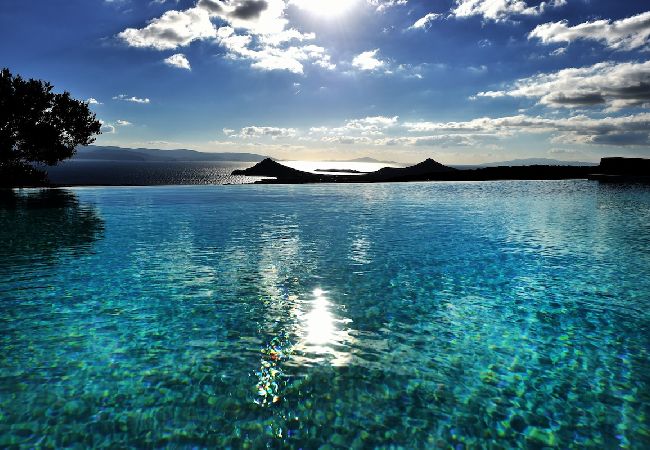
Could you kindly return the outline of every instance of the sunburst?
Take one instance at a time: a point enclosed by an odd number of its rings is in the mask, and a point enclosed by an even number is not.
[[[292,4],[293,4],[302,9],[319,16],[339,16],[345,13],[355,5],[356,0],[292,0]]]

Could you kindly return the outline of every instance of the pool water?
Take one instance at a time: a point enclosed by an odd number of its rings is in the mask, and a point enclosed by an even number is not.
[[[581,181],[524,182],[438,183],[350,185],[105,188],[4,192],[0,202],[0,448],[125,447],[154,448],[650,448],[650,188]]]

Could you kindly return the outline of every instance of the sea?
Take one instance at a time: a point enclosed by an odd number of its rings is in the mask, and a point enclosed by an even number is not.
[[[602,184],[593,180],[366,184],[101,187],[4,191],[0,202],[0,448],[287,448],[292,449],[397,448],[414,449],[541,448],[650,449],[650,188],[646,185]]]
[[[254,166],[255,162],[235,162],[221,161],[217,162],[143,161],[110,161],[73,159],[63,162],[58,165],[46,168],[49,180],[56,185],[88,185],[119,186],[130,185],[134,186],[149,185],[203,185],[248,184],[263,179],[260,177],[234,176],[230,173],[237,169],[243,169]],[[399,167],[397,163],[325,161],[308,161],[293,160],[280,163],[304,171],[325,174],[343,174],[347,169],[349,175],[358,175],[364,172],[372,172],[388,166]],[[335,172],[327,172],[333,168]]]

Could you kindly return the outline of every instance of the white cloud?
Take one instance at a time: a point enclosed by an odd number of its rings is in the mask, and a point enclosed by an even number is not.
[[[551,57],[552,56],[559,56],[564,55],[567,51],[567,47],[560,47],[550,52]]]
[[[262,126],[249,126],[241,129],[237,135],[229,134],[229,136],[236,136],[242,138],[253,138],[270,137],[273,139],[296,136],[297,130],[293,128],[286,128]]]
[[[581,115],[564,118],[547,118],[522,115],[498,118],[481,118],[463,122],[407,122],[402,125],[411,133],[425,133],[438,132],[447,134],[454,133],[461,135],[504,137],[525,133],[548,133],[555,134],[550,142],[564,143],[621,146],[645,146],[650,145],[650,113],[639,114],[620,117],[608,117],[596,119]]]
[[[100,102],[96,99],[92,97],[90,98],[89,98],[85,101],[90,105],[101,105],[104,104]]]
[[[115,124],[115,125],[120,126],[128,126],[132,125],[132,123],[128,121],[124,120],[117,120]]]
[[[191,66],[189,61],[184,54],[179,53],[173,55],[169,57],[164,60],[165,64],[166,64],[172,67],[183,68],[181,69],[191,70]]]
[[[113,125],[106,123],[101,120],[99,121],[101,125],[100,130],[102,134],[115,134],[116,129]]]
[[[492,46],[493,44],[491,40],[487,39],[480,39],[482,40],[478,41],[478,46],[481,48],[487,48]]]
[[[630,62],[626,63],[606,62],[599,63],[589,67],[564,69],[554,73],[537,75],[532,77],[521,79],[505,90],[482,92],[476,95],[480,97],[490,97],[494,98],[508,96],[514,97],[537,98],[540,104],[556,108],[561,107],[573,108],[577,107],[598,106],[605,107],[609,112],[628,107],[650,105],[650,60],[642,63]]]
[[[325,136],[321,138],[322,142],[333,144],[341,144],[345,145],[362,144],[370,145],[373,144],[373,140],[368,137],[362,136]]]
[[[568,2],[565,0],[550,0],[549,3],[543,2],[536,6],[529,6],[524,0],[456,0],[455,8],[452,9],[451,16],[460,17],[464,17],[481,16],[484,20],[503,21],[508,20],[513,16],[537,16],[543,13],[547,7],[558,7],[563,6]]]
[[[386,116],[372,116],[368,117],[348,120],[343,126],[333,127],[319,126],[321,127],[312,127],[308,130],[310,135],[318,134],[330,136],[350,137],[350,133],[355,133],[364,136],[370,136],[383,135],[385,131],[398,125],[399,121],[399,116],[394,116],[390,117]]]
[[[579,40],[589,40],[601,42],[609,48],[617,50],[628,50],[639,49],[650,50],[650,11],[638,15],[612,22],[611,20],[600,20],[582,23],[572,27],[565,21],[548,23],[537,26],[529,35],[529,39],[538,38],[543,44],[558,43],[569,43]]]
[[[247,140],[264,138],[274,140],[281,138],[291,138],[303,141],[318,142],[333,145],[456,147],[494,146],[496,142],[522,135],[546,135],[551,143],[579,145],[605,145],[615,147],[650,145],[650,112],[617,117],[592,118],[584,115],[577,115],[566,117],[550,117],[521,115],[493,118],[485,117],[459,122],[400,121],[398,116],[376,116],[348,120],[340,127],[316,126],[303,131],[298,129],[261,126],[247,126],[238,131],[231,129],[224,129],[224,133],[229,137]]]
[[[378,12],[382,12],[389,8],[396,6],[402,6],[408,4],[408,0],[367,0],[369,4],[375,7]]]
[[[228,2],[217,0],[199,0],[193,8],[181,11],[168,11],[159,18],[150,21],[148,25],[140,29],[130,28],[117,35],[130,46],[152,48],[160,50],[173,49],[189,45],[194,41],[215,39],[226,51],[226,57],[230,59],[251,61],[251,67],[262,70],[284,70],[299,74],[303,74],[305,62],[330,70],[336,67],[325,49],[319,46],[302,44],[303,41],[315,39],[315,33],[304,33],[287,27],[288,21],[284,16],[286,5],[285,0],[235,0]],[[215,22],[226,23],[217,29]],[[291,41],[299,43],[290,45]]]
[[[353,58],[352,62],[352,66],[360,70],[365,71],[373,71],[381,68],[386,65],[385,61],[380,60],[376,58],[376,56],[380,49],[375,49],[369,51],[363,52]]]
[[[270,45],[263,46],[258,49],[251,49],[252,37],[247,35],[238,35],[232,27],[223,27],[218,30],[218,41],[229,53],[229,57],[233,59],[247,59],[253,61],[251,67],[263,70],[285,70],[302,75],[304,69],[303,62],[310,62],[315,65],[331,70],[336,67],[324,48],[316,45],[285,46],[281,48]]]
[[[151,20],[146,27],[141,29],[129,28],[117,35],[131,47],[147,47],[159,50],[168,50],[187,45],[196,40],[207,39],[216,37],[216,28],[211,21],[209,12],[199,6],[183,11],[170,10],[166,12],[159,18]]]
[[[144,104],[149,104],[151,99],[147,98],[140,98],[133,96],[130,97],[125,94],[121,94],[117,96],[115,96],[111,99],[115,100],[124,101],[133,103]]]
[[[375,145],[394,146],[400,145],[411,146],[443,147],[472,147],[478,145],[479,141],[472,135],[448,134],[437,134],[439,135],[417,136],[407,136],[383,138],[375,141]]]
[[[361,119],[349,120],[344,127],[347,132],[352,130],[360,132],[367,135],[382,134],[384,130],[396,126],[400,117],[396,116],[390,117],[382,116],[374,116]]]
[[[428,29],[433,21],[441,17],[441,14],[433,13],[428,13],[423,17],[416,21],[413,25],[408,28],[410,29]]]

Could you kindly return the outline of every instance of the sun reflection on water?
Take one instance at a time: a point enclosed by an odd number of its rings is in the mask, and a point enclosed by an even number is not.
[[[328,364],[334,366],[348,365],[351,359],[350,346],[353,342],[349,326],[352,320],[337,316],[333,311],[338,309],[336,304],[329,299],[327,291],[317,288],[312,291],[312,298],[302,299],[295,295],[286,295],[286,299],[292,306],[285,303],[291,309],[290,315],[296,318],[294,330],[287,329],[273,337],[261,350],[260,368],[255,372],[257,380],[256,388],[257,392],[255,402],[262,406],[271,406],[281,402],[287,382],[287,367],[310,366],[316,364]]]
[[[312,293],[314,298],[305,304],[307,311],[299,315],[299,334],[301,338],[296,347],[297,351],[303,355],[299,362],[306,364],[327,360],[331,365],[338,366],[345,365],[351,360],[347,345],[351,342],[348,325],[352,320],[338,317],[332,311],[336,306],[330,299],[325,291],[317,287]]]
[[[312,310],[304,316],[304,321],[306,332],[305,342],[316,346],[325,346],[333,340],[336,330],[334,324],[334,318],[329,310],[329,300],[324,296],[325,292],[318,288],[313,291],[315,299],[312,303]]]

